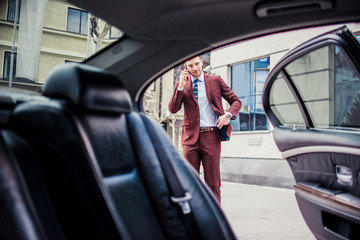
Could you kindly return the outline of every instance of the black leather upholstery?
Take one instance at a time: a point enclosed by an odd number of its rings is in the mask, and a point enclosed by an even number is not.
[[[162,128],[131,109],[131,99],[119,80],[110,74],[97,69],[79,64],[67,64],[53,71],[44,87],[44,95],[50,98],[49,102],[27,103],[16,108],[11,119],[12,125],[28,139],[39,156],[40,161],[48,173],[44,173],[48,181],[62,194],[69,194],[69,199],[59,196],[54,191],[51,195],[55,196],[53,200],[56,206],[66,233],[73,231],[80,234],[82,227],[71,228],[71,224],[65,224],[66,220],[75,214],[74,223],[85,219],[83,230],[87,224],[100,236],[99,229],[108,230],[108,237],[117,236],[114,231],[118,230],[121,237],[126,238],[128,233],[132,239],[189,239],[177,206],[170,201],[169,187],[166,181],[159,160],[160,156],[170,158],[185,187],[193,196],[191,203],[195,219],[203,239],[236,239],[221,209],[208,189],[172,146]],[[85,206],[82,212],[78,209],[80,201]],[[162,155],[158,148],[167,149]],[[57,201],[58,196],[62,201]]]
[[[43,225],[40,219],[36,208],[28,190],[26,181],[18,164],[15,158],[9,154],[8,149],[3,138],[3,130],[0,139],[0,239],[14,239],[12,240],[21,239],[49,239],[44,230]],[[57,239],[61,239],[61,235],[57,235],[58,231],[55,227],[55,233],[51,235]],[[22,148],[25,152],[29,149],[27,145],[23,143]],[[31,160],[34,156],[30,153],[25,159]],[[51,223],[47,223],[48,228],[52,228]],[[44,195],[39,195],[38,200]],[[46,214],[42,214],[43,217]]]
[[[41,172],[38,166],[36,158],[32,150],[25,140],[21,138],[13,132],[8,130],[2,130],[1,134],[9,156],[12,161],[17,168],[17,170],[22,177],[23,183],[27,187],[29,195],[32,200],[34,209],[43,225],[45,224],[44,230],[48,239],[64,239],[63,235],[49,200],[47,192],[45,188]]]
[[[14,100],[12,98],[3,96],[0,96],[0,127],[4,127],[7,126],[9,119],[11,113],[16,104]]]
[[[42,94],[56,99],[63,99],[72,104],[88,110],[121,113],[126,113],[131,111],[132,107],[130,95],[126,92],[118,78],[108,72],[100,71],[99,69],[85,65],[79,65],[75,63],[69,63],[64,66],[59,66],[53,69],[48,78],[46,83],[43,87]]]
[[[165,239],[157,221],[156,215],[151,206],[148,194],[144,186],[144,181],[139,170],[136,165],[136,157],[132,147],[127,128],[128,120],[125,115],[111,115],[105,116],[101,115],[79,114],[79,118],[85,130],[86,135],[89,139],[94,150],[95,155],[103,174],[105,183],[110,191],[116,207],[123,220],[126,227],[131,237],[135,239]]]
[[[65,236],[68,239],[122,239],[122,234],[121,221],[113,210],[112,202],[109,198],[110,195],[103,186],[101,173],[98,168],[91,163],[92,160],[87,151],[85,145],[82,141],[73,118],[70,105],[63,101],[58,101],[38,102],[34,101],[19,105],[14,111],[10,120],[11,126],[17,133],[22,135],[29,143],[36,154],[41,171],[55,212]]]

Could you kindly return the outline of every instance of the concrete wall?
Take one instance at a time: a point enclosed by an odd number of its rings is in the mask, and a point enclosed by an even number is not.
[[[65,31],[66,31],[67,21],[67,17],[68,7],[72,7],[76,9],[78,9],[77,7],[73,7],[73,5],[68,4],[64,4],[64,2],[60,1],[55,1],[49,0],[48,3],[47,8],[47,12],[45,17],[44,26],[45,28],[54,29]]]

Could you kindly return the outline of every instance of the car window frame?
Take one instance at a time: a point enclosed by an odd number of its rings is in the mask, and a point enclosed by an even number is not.
[[[284,126],[270,108],[270,91],[273,84],[279,74],[281,74],[284,80],[297,103],[304,120],[306,129],[315,128],[309,112],[301,98],[300,94],[293,81],[285,69],[287,66],[297,59],[317,49],[333,44],[341,48],[345,52],[348,59],[360,73],[360,45],[356,37],[346,26],[344,26],[318,36],[300,45],[288,53],[280,60],[269,74],[264,85],[262,103],[263,101],[263,108],[273,126],[275,127]]]

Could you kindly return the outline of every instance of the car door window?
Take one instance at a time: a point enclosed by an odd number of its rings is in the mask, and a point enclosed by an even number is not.
[[[340,47],[334,44],[330,44],[314,50],[298,58],[285,66],[276,78],[270,92],[270,107],[282,126],[288,126],[297,125],[297,127],[305,127],[304,118],[308,114],[309,121],[313,127],[319,128],[356,129],[360,128],[360,79],[358,71],[344,50]],[[299,102],[303,103],[304,110],[295,100],[295,90],[290,91],[289,86],[284,79],[284,75],[298,92]],[[302,109],[306,114],[301,114]]]
[[[275,80],[272,86],[270,93],[270,106],[271,110],[275,115],[283,126],[295,126],[305,128],[305,123],[299,108],[294,97],[288,87],[284,79],[280,73]]]
[[[360,89],[360,85],[358,73],[347,57],[344,51],[339,47],[332,44],[318,49],[303,56],[294,61],[285,68],[299,92],[312,120],[314,127],[326,128],[343,126],[343,122],[345,121],[351,105]],[[351,124],[358,127],[359,125],[359,119],[358,117],[356,123],[352,122]],[[353,121],[357,118],[353,116]],[[352,113],[355,114],[355,109]]]

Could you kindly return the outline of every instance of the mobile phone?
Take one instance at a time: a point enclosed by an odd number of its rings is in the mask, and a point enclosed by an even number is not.
[[[186,64],[184,64],[184,70],[187,70],[188,71]],[[187,75],[186,80],[187,81],[191,80],[190,79]]]

